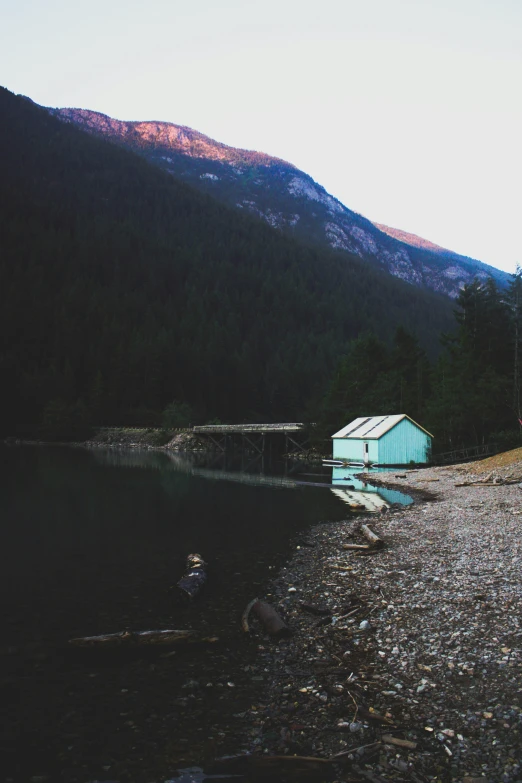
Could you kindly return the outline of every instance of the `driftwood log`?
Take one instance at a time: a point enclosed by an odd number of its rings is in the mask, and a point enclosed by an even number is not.
[[[177,583],[178,587],[187,595],[191,598],[195,597],[199,592],[207,580],[206,568],[207,564],[198,553],[188,555],[186,563],[187,570],[183,577]]]
[[[500,487],[508,485],[520,483],[519,479],[512,481],[486,482],[482,481],[457,483],[453,486],[458,487]]]
[[[413,750],[417,748],[417,743],[408,740],[397,738],[388,734],[384,734],[381,739],[386,744],[391,744],[400,747],[411,749]]]
[[[367,709],[363,707],[359,706],[358,711],[358,715],[362,718],[369,721],[374,721],[378,723],[385,724],[389,726],[395,726],[394,722],[388,718],[374,711]]]
[[[205,766],[204,771],[206,775],[235,775],[246,778],[253,783],[260,781],[285,781],[299,783],[303,781],[323,781],[332,780],[335,776],[335,770],[330,760],[315,757],[297,756],[267,756],[250,754],[222,759]]]
[[[275,637],[279,637],[291,635],[290,629],[271,605],[258,599],[253,599],[247,606],[242,616],[242,627],[245,632],[250,632],[249,621],[249,617],[251,613],[255,615],[262,624],[269,635]]]
[[[363,524],[361,527],[361,531],[368,541],[373,549],[379,549],[384,546],[384,542],[370,529],[368,525]]]
[[[115,633],[94,636],[73,638],[69,640],[69,644],[81,647],[111,647],[123,645],[128,646],[163,645],[170,646],[185,642],[216,642],[218,637],[202,637],[194,631],[188,630],[179,630],[165,629],[163,630],[129,631],[123,631]]]
[[[342,549],[346,550],[363,551],[367,551],[371,548],[369,544],[343,544]]]

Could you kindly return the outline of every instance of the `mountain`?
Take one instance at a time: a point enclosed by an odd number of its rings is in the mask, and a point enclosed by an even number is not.
[[[424,348],[436,353],[440,331],[452,328],[452,304],[447,298],[411,286],[363,263],[358,257],[300,243],[250,215],[224,205],[132,153],[59,120],[31,102],[0,87],[0,237],[2,253],[0,268],[0,367],[4,404],[0,410],[0,433],[72,433],[73,421],[118,424],[156,424],[167,405],[176,399],[193,407],[193,421],[292,420],[316,413],[312,403],[322,395],[350,339],[369,329],[388,341],[399,324],[417,335]]]
[[[86,131],[112,141],[145,157],[148,161],[226,203],[261,218],[271,225],[301,240],[349,253],[385,269],[394,276],[414,285],[443,293],[455,298],[462,286],[475,278],[483,281],[491,276],[501,288],[511,279],[508,274],[478,261],[443,249],[414,235],[374,223],[346,207],[306,174],[287,162],[262,153],[236,149],[215,141],[192,129],[166,122],[124,122],[90,110],[61,108],[49,110],[53,115]]]

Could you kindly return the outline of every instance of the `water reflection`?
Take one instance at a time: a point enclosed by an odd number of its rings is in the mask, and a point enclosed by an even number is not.
[[[344,467],[332,467],[332,491],[342,500],[349,505],[359,503],[370,511],[379,511],[384,507],[389,507],[394,504],[409,505],[414,501],[410,496],[397,490],[373,485],[357,477],[361,469],[352,469]],[[388,472],[384,469],[374,469],[370,472],[375,474]]]
[[[337,498],[354,510],[365,509],[370,512],[376,512],[395,504],[408,505],[413,502],[411,497],[399,491],[373,485],[357,477],[361,468],[311,465],[298,460],[276,461],[262,455],[234,454],[230,455],[203,453],[142,451],[134,449],[123,450],[98,450],[94,452],[95,459],[105,466],[136,468],[149,468],[169,473],[173,472],[215,481],[224,481],[256,486],[289,489],[308,486],[329,488]],[[387,473],[386,469],[379,468],[370,470],[375,474]]]

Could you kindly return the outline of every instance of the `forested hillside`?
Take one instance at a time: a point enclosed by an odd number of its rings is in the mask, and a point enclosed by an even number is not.
[[[60,122],[28,100],[0,90],[0,222],[2,257],[0,274],[1,364],[4,402],[0,431],[10,434],[46,433],[69,434],[89,423],[156,423],[166,405],[175,399],[190,406],[195,420],[293,419],[303,417],[311,400],[319,399],[346,344],[362,330],[373,329],[384,338],[400,323],[416,333],[427,350],[436,350],[438,332],[450,324],[450,303],[444,298],[418,290],[352,260],[298,244],[252,217],[242,216],[153,167],[139,157]]]

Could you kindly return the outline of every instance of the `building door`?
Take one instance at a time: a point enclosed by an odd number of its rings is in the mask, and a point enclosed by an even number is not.
[[[366,466],[369,462],[369,444],[366,442],[364,442],[363,462]]]

